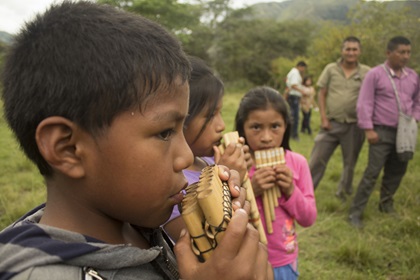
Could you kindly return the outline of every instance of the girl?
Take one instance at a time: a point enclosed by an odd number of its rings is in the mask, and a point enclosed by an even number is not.
[[[249,172],[258,207],[262,221],[265,227],[265,220],[261,196],[264,190],[275,187],[279,187],[282,195],[278,200],[279,206],[275,208],[276,219],[272,222],[273,234],[267,234],[269,260],[274,270],[275,279],[297,279],[298,275],[297,268],[298,245],[296,239],[295,222],[304,227],[310,226],[314,223],[317,213],[311,176],[306,159],[301,155],[290,150],[289,142],[291,123],[287,105],[283,97],[276,91],[269,87],[258,87],[250,90],[242,99],[235,120],[236,129],[245,139],[254,160],[254,151],[279,147],[284,147],[286,164],[281,164],[274,167],[265,167],[256,170],[254,165]]]
[[[183,171],[185,176],[190,184],[197,182],[202,169],[207,166],[215,163],[224,165],[239,172],[240,178],[244,178],[247,170],[247,160],[250,162],[249,146],[243,145],[244,140],[241,136],[239,144],[230,144],[221,155],[217,147],[221,144],[222,133],[225,129],[225,125],[221,113],[224,91],[224,87],[222,81],[214,75],[211,69],[201,59],[194,57],[190,57],[190,61],[192,68],[191,78],[189,82],[190,86],[189,113],[184,126],[184,135],[194,155],[194,162],[190,167]],[[178,207],[174,207],[174,210],[168,222],[164,225],[164,229],[175,242],[185,225],[180,215]]]
[[[301,133],[305,133],[307,131],[310,136],[312,132],[310,125],[310,121],[312,108],[315,104],[314,95],[315,97],[315,90],[313,86],[312,85],[312,80],[311,76],[306,76],[303,80],[303,88],[302,86],[303,92],[301,100],[301,109],[303,116],[303,118],[301,128]]]

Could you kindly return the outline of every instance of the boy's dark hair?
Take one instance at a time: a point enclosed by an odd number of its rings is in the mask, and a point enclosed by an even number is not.
[[[240,136],[245,137],[244,128],[244,124],[248,117],[251,112],[257,110],[264,110],[272,108],[281,115],[282,115],[287,126],[285,131],[281,145],[285,149],[291,150],[289,145],[291,126],[291,119],[287,103],[280,93],[271,87],[265,86],[254,88],[247,92],[242,99],[235,117],[235,130],[237,130]]]
[[[393,51],[398,48],[398,45],[411,45],[411,44],[410,40],[405,37],[401,36],[397,36],[390,39],[387,45],[387,50],[389,51]]]
[[[303,61],[299,61],[296,66],[299,67],[307,67],[307,64]]]
[[[127,110],[136,109],[141,111],[147,101],[156,98],[155,91],[169,88],[177,78],[187,82],[190,74],[190,64],[178,41],[159,25],[142,17],[119,10],[113,7],[84,1],[78,2],[65,1],[61,4],[52,5],[44,15],[39,15],[20,32],[6,59],[2,78],[4,87],[2,96],[4,101],[5,116],[27,156],[36,163],[42,175],[51,176],[53,171],[39,152],[35,139],[35,134],[38,124],[44,119],[51,116],[62,116],[74,122],[82,128],[96,137],[108,127],[117,115]]]
[[[355,36],[349,36],[345,38],[342,42],[342,48],[343,48],[345,43],[348,42],[352,42],[357,43],[359,44],[359,48],[361,48],[361,43],[359,39],[360,38],[358,38]]]
[[[185,122],[186,128],[194,118],[205,109],[207,113],[206,122],[198,134],[194,142],[198,139],[205,129],[207,124],[212,118],[219,102],[223,98],[224,90],[223,82],[219,78],[215,76],[211,68],[202,59],[191,56],[189,58],[192,68],[191,77],[189,81],[190,90],[189,109],[188,116]]]

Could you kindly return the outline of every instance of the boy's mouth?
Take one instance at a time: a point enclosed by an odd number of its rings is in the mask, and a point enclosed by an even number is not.
[[[170,198],[174,200],[175,202],[175,204],[177,204],[181,203],[183,198],[184,198],[185,193],[184,189],[185,190],[188,185],[188,183],[185,183],[185,184],[181,190],[177,193],[171,196]]]

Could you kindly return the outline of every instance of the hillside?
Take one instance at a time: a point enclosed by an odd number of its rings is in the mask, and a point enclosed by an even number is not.
[[[357,4],[360,0],[319,0],[315,1],[311,0],[290,0],[278,3],[274,2],[254,4],[250,8],[253,14],[257,18],[266,18],[280,21],[295,20],[303,20],[303,19],[316,22],[323,21],[331,21],[344,23],[348,23],[347,14],[349,10]],[[409,8],[409,10],[420,18],[420,1],[392,1],[388,2],[388,9],[398,9],[404,6]],[[364,5],[369,5],[369,2],[365,2]]]
[[[0,31],[0,43],[3,43],[7,45],[11,43],[13,36],[10,34],[6,32],[2,31]]]
[[[268,2],[271,0],[267,0],[267,2],[252,5],[248,8],[252,11],[252,17],[264,19],[272,19],[280,21],[295,20],[308,20],[312,22],[326,21],[330,21],[342,23],[348,23],[347,14],[349,10],[357,4],[360,0],[286,0],[282,2]],[[420,1],[412,0],[406,1],[391,1],[387,2],[389,9],[399,9],[404,6],[408,8],[410,12],[417,16],[420,20]],[[13,36],[6,32],[0,30],[0,42],[9,45]],[[372,2],[365,2],[364,5],[368,5]],[[248,13],[246,17],[250,17]]]

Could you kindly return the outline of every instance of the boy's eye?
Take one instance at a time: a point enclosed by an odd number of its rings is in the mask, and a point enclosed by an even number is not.
[[[159,138],[165,141],[168,141],[174,132],[172,129],[168,129],[158,134]]]

